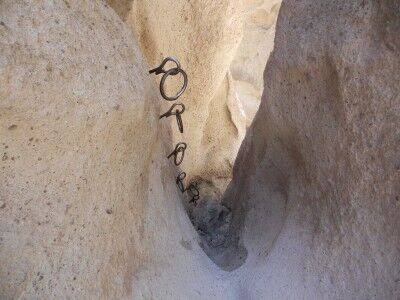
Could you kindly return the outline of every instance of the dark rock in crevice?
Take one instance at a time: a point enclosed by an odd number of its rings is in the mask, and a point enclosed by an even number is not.
[[[233,217],[233,210],[227,205],[221,203],[222,196],[218,194],[217,189],[207,182],[202,182],[198,185],[201,191],[201,197],[196,205],[191,205],[187,207],[189,216],[194,227],[199,235],[199,244],[212,261],[222,269],[226,271],[231,271],[241,266],[245,261],[247,257],[247,251],[244,246],[240,243],[240,234],[237,220],[243,217],[238,216],[235,223],[232,223]]]

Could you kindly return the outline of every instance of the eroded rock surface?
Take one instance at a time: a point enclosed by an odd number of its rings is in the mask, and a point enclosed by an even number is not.
[[[143,216],[148,206],[149,171],[157,134],[155,94],[147,78],[141,52],[129,31],[110,8],[98,1],[39,1],[29,4],[22,1],[0,1],[0,134],[1,144],[0,201],[0,299],[63,298],[119,298],[132,294],[132,275],[148,257],[148,245],[145,241]]]
[[[258,109],[264,88],[263,75],[266,63],[274,45],[275,26],[280,6],[281,0],[243,0],[243,37],[230,66],[230,71],[233,81],[232,86],[244,112],[246,127],[250,125]]]
[[[96,0],[14,1],[0,1],[0,168],[0,299],[62,298],[105,299],[395,299],[399,298],[400,234],[399,82],[400,78],[399,4],[395,1],[344,1],[288,0],[283,3],[277,27],[276,44],[264,76],[265,89],[260,109],[247,135],[235,164],[234,180],[220,204],[221,190],[212,183],[203,187],[212,197],[191,211],[192,222],[205,234],[200,238],[190,222],[175,184],[176,170],[166,158],[176,137],[157,118],[165,109],[153,84],[132,31],[104,2]],[[243,75],[232,63],[234,48],[240,45],[237,23],[238,8],[229,1],[177,2],[178,22],[166,28],[179,33],[183,21],[203,24],[197,12],[205,10],[215,22],[209,24],[210,49],[203,45],[202,53],[220,53],[208,56],[207,63],[218,62],[215,68],[224,71],[207,73],[210,64],[191,75],[203,74],[195,88],[200,93],[201,87],[223,101],[187,100],[193,125],[188,124],[187,133],[196,135],[207,155],[220,143],[232,142],[232,149],[238,145],[239,127],[227,126],[232,135],[208,130],[234,116],[226,111],[228,86]],[[168,2],[135,3],[139,7],[142,37],[148,37],[155,23],[145,21],[152,12],[164,25],[162,10],[168,11]],[[261,0],[245,2],[256,10],[250,14],[254,24],[268,24],[268,11],[276,12],[276,3],[266,7]],[[120,1],[116,10],[127,20],[137,15],[128,1]],[[230,159],[225,146],[219,156],[198,156],[199,164],[215,159]],[[199,246],[202,241],[212,248],[208,254],[228,273],[212,263]],[[168,53],[155,52],[154,63],[169,53],[173,44],[164,39]],[[193,170],[193,176],[217,178],[214,171],[205,175]],[[197,40],[191,39],[182,51],[191,51]],[[206,27],[194,26],[207,40]],[[182,56],[182,65],[193,65]],[[222,179],[230,168],[221,168]],[[193,61],[202,63],[200,57],[192,56]],[[216,115],[211,118],[204,106]],[[221,43],[218,34],[228,39]]]
[[[400,262],[400,72],[400,4],[396,1],[328,1],[303,0],[283,2],[278,22],[274,50],[266,67],[264,96],[260,108],[239,153],[234,170],[234,180],[223,202],[233,208],[232,235],[237,237],[237,231],[242,225],[242,242],[248,250],[248,259],[241,272],[258,274],[246,279],[249,299],[260,299],[264,296],[270,299],[397,299],[400,294],[399,278]],[[223,262],[230,261],[235,257],[227,256]]]
[[[183,135],[178,132],[174,120],[170,120],[173,128],[173,140],[175,144],[184,140],[189,146],[182,168],[188,175],[188,180],[195,178],[204,185],[223,193],[232,176],[232,167],[246,130],[254,116],[259,104],[263,87],[262,80],[262,73],[270,52],[273,46],[274,27],[281,0],[243,1],[230,0],[216,1],[192,1],[178,0],[132,1],[108,0],[110,4],[134,32],[150,66],[157,66],[164,57],[171,55],[178,57],[189,78],[189,88],[179,100],[186,105],[187,109],[183,117],[185,131]],[[171,104],[163,102],[163,109],[167,111]],[[202,194],[210,195],[206,187]]]
[[[165,157],[172,147],[169,128],[158,121],[160,111],[158,90],[152,83],[139,47],[130,30],[107,4],[98,0],[38,1],[32,2],[8,0],[0,2],[0,144],[1,150],[0,171],[0,299],[172,299],[233,298],[235,293],[222,271],[209,260],[198,244],[198,237],[182,205],[182,197],[175,185],[176,170]]]

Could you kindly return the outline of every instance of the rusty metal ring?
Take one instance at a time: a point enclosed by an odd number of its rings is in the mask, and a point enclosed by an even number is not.
[[[183,123],[181,115],[185,111],[185,107],[183,104],[179,103],[174,103],[168,111],[159,117],[159,119],[166,117],[166,118],[172,115],[175,115],[176,117],[178,127],[180,132],[183,133]],[[181,110],[177,109],[173,113],[174,108],[178,106],[182,107],[181,108]]]
[[[176,118],[178,127],[180,132],[183,133],[183,123],[182,119],[181,114],[176,114]],[[178,112],[178,110],[175,111]]]
[[[177,177],[176,179],[176,183],[178,186],[178,187],[183,194],[185,192],[185,188],[183,182],[183,181],[186,177],[186,173],[185,172],[181,172]]]
[[[174,162],[176,166],[179,166],[182,162],[184,158],[185,151],[187,147],[187,144],[183,142],[181,142],[177,144],[173,152],[167,156],[168,160],[171,156],[174,156]],[[181,153],[182,153],[179,160],[178,159],[178,154]]]
[[[168,117],[172,115],[174,115],[183,114],[183,113],[185,110],[185,106],[183,104],[179,103],[176,103],[171,106],[171,107],[167,112],[162,115],[161,115],[159,119],[163,118],[164,117]],[[179,106],[181,107],[181,110],[176,109],[175,112],[173,111],[175,107],[176,107]]]
[[[188,77],[185,71],[181,69],[179,61],[174,57],[166,57],[158,67],[153,69],[149,71],[150,74],[154,73],[157,75],[162,73],[164,74],[161,79],[159,88],[162,96],[165,100],[170,101],[175,101],[183,94],[187,87],[188,83]],[[181,172],[176,178],[176,183],[178,187],[182,193],[187,192],[192,198],[188,203],[194,203],[194,205],[197,205],[197,200],[200,199],[200,194],[196,183],[191,183],[186,189],[183,181],[186,177],[186,172]],[[165,82],[168,76],[170,75],[174,76],[179,74],[180,72],[183,76],[183,83],[182,87],[175,96],[167,96],[164,89]],[[180,132],[183,133],[183,124],[181,116],[185,110],[185,106],[180,103],[176,104],[173,104],[169,110],[165,113],[159,117],[159,119],[173,115],[175,115]],[[169,158],[174,155],[174,162],[176,166],[180,165],[184,158],[185,151],[187,148],[187,144],[180,141],[176,146],[173,152],[166,157]],[[167,62],[171,61],[175,63],[177,67],[172,68],[167,71],[163,69]],[[174,108],[177,106],[181,106],[181,110]],[[182,153],[179,160],[178,157],[179,153]]]
[[[191,183],[187,189],[190,193],[192,197],[192,199],[188,202],[190,203],[194,203],[194,205],[197,205],[197,200],[201,199],[200,198],[200,194],[197,185],[197,183]]]
[[[168,57],[163,60],[159,67],[153,69],[149,71],[150,75],[151,73],[155,73],[157,75],[162,73],[166,73],[167,71],[166,72],[163,68],[168,61],[171,61],[175,63],[176,64],[176,68],[180,69],[181,67],[180,63],[177,58],[176,58],[172,56],[170,57]],[[179,73],[173,73],[175,74],[170,74],[172,75],[176,75]]]
[[[188,78],[186,72],[179,68],[175,68],[168,70],[162,77],[162,78],[160,82],[160,92],[163,98],[168,101],[174,101],[176,100],[183,94],[187,87],[188,82]],[[182,87],[179,91],[175,96],[167,96],[164,90],[164,86],[166,79],[169,75],[173,75],[174,76],[180,73],[183,75],[184,82]]]

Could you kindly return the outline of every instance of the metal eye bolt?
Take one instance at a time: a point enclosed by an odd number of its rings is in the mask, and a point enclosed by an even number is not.
[[[185,110],[185,106],[183,104],[179,103],[174,103],[168,111],[159,117],[159,119],[166,117],[164,118],[166,118],[175,114],[178,126],[180,132],[183,133],[183,123],[181,115],[182,115]],[[174,108],[177,107],[180,106],[182,110],[176,109]],[[175,109],[175,111],[173,110]]]
[[[179,61],[174,57],[168,57],[163,60],[163,61],[160,66],[149,71],[149,74],[154,73],[157,75],[163,73],[164,73],[160,82],[160,92],[163,98],[168,101],[174,101],[180,97],[183,94],[187,87],[188,82],[188,78],[186,72],[182,70]],[[183,77],[183,84],[181,88],[176,95],[172,96],[170,96],[166,95],[164,87],[166,79],[170,75],[174,76],[179,74],[180,73],[181,73]],[[172,68],[167,71],[163,69],[165,65],[168,61],[172,61],[176,64],[176,68]]]
[[[177,144],[173,152],[167,156],[168,160],[171,156],[174,156],[174,162],[176,166],[179,166],[182,162],[184,158],[185,151],[187,148],[187,144],[183,142],[181,142]],[[181,153],[181,155],[179,159],[178,158],[179,153]]]

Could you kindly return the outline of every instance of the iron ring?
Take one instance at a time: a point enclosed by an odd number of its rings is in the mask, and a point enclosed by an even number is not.
[[[175,68],[168,70],[162,77],[162,78],[160,82],[160,92],[163,98],[168,101],[174,101],[176,100],[183,94],[187,87],[188,82],[188,78],[186,72],[179,68]],[[174,76],[180,73],[183,75],[184,82],[182,87],[178,93],[174,96],[171,97],[166,95],[165,91],[164,90],[164,86],[166,79],[169,75],[173,75]]]

